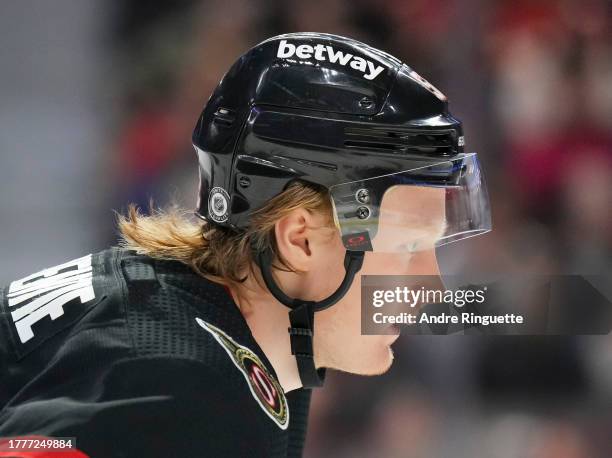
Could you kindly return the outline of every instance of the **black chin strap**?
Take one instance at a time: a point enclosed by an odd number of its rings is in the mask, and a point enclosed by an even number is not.
[[[361,269],[365,253],[357,251],[347,251],[345,256],[344,265],[346,273],[342,282],[335,292],[325,299],[317,302],[290,298],[277,285],[272,275],[271,266],[273,259],[273,252],[269,248],[257,254],[257,261],[262,273],[265,284],[276,299],[283,304],[291,309],[289,313],[290,327],[288,331],[290,335],[291,351],[296,358],[299,375],[304,388],[322,387],[325,376],[325,369],[316,369],[313,356],[314,313],[325,309],[333,305],[344,296],[352,284],[355,274]]]

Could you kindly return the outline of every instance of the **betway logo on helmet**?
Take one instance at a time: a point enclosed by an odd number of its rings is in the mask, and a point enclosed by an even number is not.
[[[313,46],[305,44],[294,45],[286,40],[281,40],[278,47],[277,58],[289,58],[295,56],[301,59],[311,59],[314,55],[314,59],[320,61],[328,61],[331,63],[337,63],[343,66],[350,65],[350,67],[363,73],[363,77],[368,80],[374,80],[385,68],[370,61],[358,56],[340,51],[335,51],[332,46],[319,44]]]

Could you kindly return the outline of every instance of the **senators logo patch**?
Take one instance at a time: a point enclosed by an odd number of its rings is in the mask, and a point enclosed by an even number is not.
[[[271,375],[257,355],[249,349],[237,343],[221,330],[197,317],[195,321],[218,341],[228,354],[236,366],[243,374],[255,399],[264,411],[283,431],[288,428],[289,413],[286,399],[283,391],[277,380]]]

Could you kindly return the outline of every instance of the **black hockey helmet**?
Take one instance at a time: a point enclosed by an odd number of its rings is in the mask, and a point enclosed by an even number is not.
[[[238,230],[248,227],[250,213],[258,209],[297,179],[329,189],[336,223],[347,251],[345,280],[335,293],[323,302],[311,303],[289,298],[275,284],[270,272],[271,252],[256,254],[267,286],[276,298],[293,310],[292,327],[312,329],[313,312],[330,306],[343,296],[361,265],[364,251],[393,251],[418,250],[432,244],[438,245],[488,231],[491,225],[487,195],[476,154],[464,154],[464,138],[460,121],[450,115],[446,97],[409,67],[391,55],[350,38],[318,33],[292,33],[271,38],[259,44],[240,57],[223,78],[211,96],[194,129],[193,142],[199,157],[200,188],[196,214],[212,223]],[[418,215],[401,210],[404,202],[420,199],[432,210],[422,218],[427,230],[417,234],[413,229]],[[306,330],[292,333],[292,349],[295,355],[311,353],[312,349]],[[312,365],[312,357],[299,367],[305,385],[315,385],[321,381],[308,376],[302,366]]]

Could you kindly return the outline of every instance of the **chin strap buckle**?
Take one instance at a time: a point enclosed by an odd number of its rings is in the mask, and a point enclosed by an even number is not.
[[[291,326],[288,330],[290,337],[292,355],[296,357],[299,374],[304,388],[309,388],[322,386],[324,381],[325,373],[324,369],[316,369],[314,361],[313,340],[314,318],[314,302],[297,300],[294,303],[294,307],[289,313],[289,317]]]
[[[288,330],[290,337],[292,355],[306,357],[313,357],[313,334],[311,329],[290,327]]]

